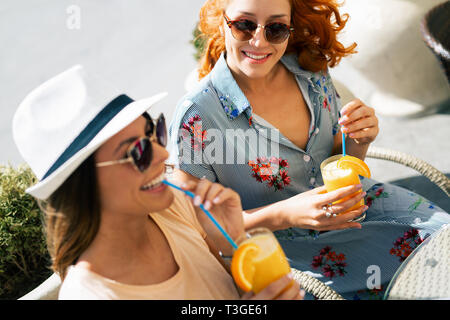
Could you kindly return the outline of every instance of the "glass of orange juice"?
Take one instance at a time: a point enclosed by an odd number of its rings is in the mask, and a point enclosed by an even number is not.
[[[360,159],[350,156],[335,155],[326,159],[321,163],[320,167],[323,179],[327,192],[330,192],[343,187],[360,184],[360,180],[359,175],[367,177],[370,177],[370,171],[366,164]],[[364,199],[361,199],[360,201],[346,211],[347,212],[354,210],[364,205]],[[334,202],[333,204],[339,203],[347,200],[358,193],[362,192],[362,189],[354,194]],[[365,219],[366,214],[365,213],[351,221],[359,222]]]
[[[286,258],[285,254],[273,233],[268,228],[256,228],[248,231],[245,237],[240,238],[235,242],[239,245],[232,257],[231,268],[232,275],[237,285],[246,292],[251,291],[257,293],[274,281],[288,274],[291,270],[290,266]]]

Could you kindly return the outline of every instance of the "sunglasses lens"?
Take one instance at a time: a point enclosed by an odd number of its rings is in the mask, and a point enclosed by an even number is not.
[[[131,149],[130,154],[134,162],[134,163],[140,172],[142,172],[146,170],[150,165],[152,158],[152,148],[150,140],[147,138],[142,138],[138,140],[135,143],[134,147]]]
[[[148,120],[146,125],[145,134],[148,138],[149,137],[153,134],[154,128],[154,124],[152,120],[150,120],[152,119]]]
[[[166,147],[167,143],[167,132],[165,119],[163,115],[162,115],[158,118],[156,128],[156,134],[158,142],[161,146]]]
[[[265,31],[266,38],[268,42],[275,43],[275,44],[280,43],[284,41],[289,37],[290,33],[289,27],[284,24],[280,23],[273,23],[271,24],[266,26]]]
[[[246,41],[250,40],[253,36],[254,33],[257,28],[257,24],[249,20],[240,20],[236,21],[232,24],[232,28],[231,28],[233,36],[238,40],[241,41]]]

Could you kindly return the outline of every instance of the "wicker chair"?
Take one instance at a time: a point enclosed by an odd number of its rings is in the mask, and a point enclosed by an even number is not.
[[[370,158],[380,159],[395,162],[409,167],[416,170],[440,188],[450,197],[450,179],[441,172],[426,162],[410,155],[397,151],[371,146],[366,156]],[[321,281],[302,271],[294,269],[292,269],[294,277],[305,291],[310,293],[320,300],[344,300],[344,298],[334,290]],[[57,299],[59,288],[61,283],[59,277],[54,274],[51,277],[35,289],[21,298],[21,300],[42,300]]]
[[[450,1],[447,1],[431,9],[424,17],[421,22],[420,27],[423,39],[428,46],[440,61],[450,84]]]

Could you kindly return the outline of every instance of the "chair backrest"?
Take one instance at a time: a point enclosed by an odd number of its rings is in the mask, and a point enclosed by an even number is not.
[[[421,22],[421,31],[424,41],[440,61],[449,82],[450,84],[450,9],[450,1],[447,1],[434,7],[426,13]]]

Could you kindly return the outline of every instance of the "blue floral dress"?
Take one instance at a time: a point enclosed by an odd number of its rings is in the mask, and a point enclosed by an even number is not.
[[[252,111],[252,107],[234,79],[222,55],[209,75],[179,101],[169,130],[172,147],[172,161],[189,174],[218,182],[233,189],[240,194],[244,209],[252,209],[280,201],[322,185],[323,181],[320,172],[320,163],[330,156],[335,134],[339,132],[338,120],[341,103],[328,72],[313,73],[302,69],[294,55],[286,55],[280,60],[288,70],[293,73],[311,114],[308,143],[304,151],[281,134],[279,130]],[[292,267],[307,272],[330,286],[347,299],[381,299],[389,282],[402,262],[423,240],[450,222],[450,215],[420,195],[394,185],[362,178],[363,189],[367,192],[365,202],[369,207],[360,230],[351,229],[323,232],[292,227],[275,233],[289,260]]]

